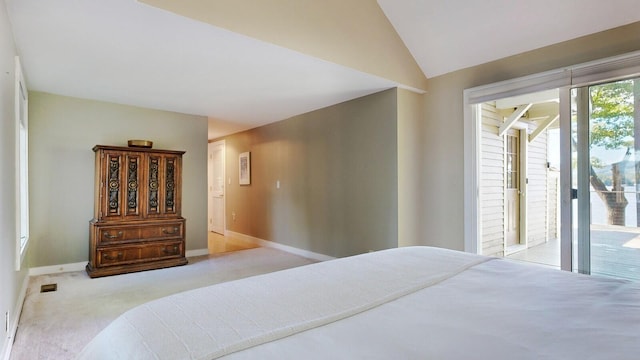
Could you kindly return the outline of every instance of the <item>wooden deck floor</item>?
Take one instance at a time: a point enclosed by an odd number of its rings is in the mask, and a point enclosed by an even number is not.
[[[640,228],[634,228],[618,226],[598,225],[592,225],[591,236],[591,269],[592,274],[613,277],[618,277],[640,281]]]
[[[592,225],[591,234],[591,274],[597,276],[614,277],[640,281],[640,228],[603,225]],[[518,252],[507,257],[511,259],[530,262],[559,269],[560,265],[560,245],[559,240],[555,239],[544,244]]]

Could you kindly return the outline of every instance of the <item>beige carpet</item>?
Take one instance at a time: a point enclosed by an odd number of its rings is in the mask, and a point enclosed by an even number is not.
[[[10,360],[57,359],[71,359],[102,329],[118,316],[130,308],[154,299],[175,293],[204,286],[313,263],[312,260],[270,248],[258,248],[229,253],[189,258],[189,265],[158,270],[91,279],[83,271],[33,277],[30,281]],[[40,293],[41,284],[57,283],[58,290],[54,292]]]

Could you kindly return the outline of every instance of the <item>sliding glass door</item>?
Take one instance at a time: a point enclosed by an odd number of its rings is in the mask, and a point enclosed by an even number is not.
[[[572,186],[573,190],[573,269],[582,273],[640,280],[640,119],[638,105],[640,93],[640,78],[617,81],[571,89]]]
[[[463,92],[465,125],[464,130],[464,230],[465,250],[474,253],[500,255],[501,247],[505,256],[516,257],[538,244],[530,231],[542,229],[542,225],[528,224],[530,218],[521,214],[542,215],[543,210],[532,210],[534,200],[545,197],[533,197],[533,171],[541,169],[530,162],[520,165],[519,177],[523,180],[520,218],[526,221],[514,248],[510,242],[500,240],[504,237],[504,222],[493,221],[506,206],[501,197],[508,186],[502,179],[509,176],[502,170],[511,152],[495,152],[490,156],[482,151],[515,129],[521,130],[521,144],[527,144],[529,152],[533,152],[533,141],[540,141],[546,129],[547,153],[543,167],[549,176],[551,171],[557,172],[556,188],[559,193],[554,195],[548,181],[546,196],[548,205],[555,198],[560,213],[546,212],[547,242],[540,247],[554,251],[551,257],[555,262],[546,264],[555,267],[563,270],[640,280],[640,51],[467,89]],[[548,122],[539,118],[533,106],[541,99],[528,99],[529,95],[546,92],[557,88],[558,124],[552,116]],[[491,107],[486,104],[495,105],[494,116],[483,115]],[[499,105],[500,99],[527,100],[515,102]],[[545,246],[553,243],[554,237],[558,246]],[[553,162],[556,153],[559,161]]]

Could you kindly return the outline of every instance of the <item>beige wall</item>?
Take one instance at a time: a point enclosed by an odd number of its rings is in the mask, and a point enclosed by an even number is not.
[[[211,1],[191,0],[174,1],[170,0],[141,0],[141,2],[241,34],[291,49],[295,51],[382,77],[406,86],[423,90],[428,82],[425,76],[376,1],[366,0],[268,0],[252,1],[222,0]]]
[[[207,212],[206,196],[207,184],[207,117],[195,116],[35,92],[31,92],[29,110],[30,122],[30,179],[31,239],[33,243],[29,254],[30,266],[35,267],[87,261],[88,257],[88,223],[93,215],[94,156],[91,148],[97,144],[126,146],[127,139],[148,139],[154,142],[154,148],[163,149],[186,150],[183,160],[183,216],[187,219],[186,242],[187,250],[207,248],[206,220]]]
[[[23,266],[20,272],[15,271],[16,238],[17,236],[15,212],[16,186],[15,179],[16,175],[15,160],[16,155],[14,101],[14,57],[16,53],[12,33],[4,4],[0,4],[0,319],[2,324],[0,328],[0,357],[3,357],[13,338],[10,338],[4,326],[5,314],[10,313],[10,329],[17,324],[17,308],[22,304],[18,304],[22,286],[28,272]]]
[[[398,89],[398,104],[397,108],[398,118],[398,224],[399,231],[398,236],[398,246],[408,246],[420,244],[421,240],[421,223],[424,212],[424,205],[416,195],[422,191],[423,183],[423,173],[418,165],[423,163],[424,153],[422,149],[423,139],[424,109],[423,105],[424,95],[401,89]]]
[[[398,226],[397,93],[392,89],[226,137],[226,164],[227,184],[226,203],[227,229],[236,232],[331,256],[340,257],[397,246]],[[251,151],[251,186],[238,186],[238,153]],[[275,188],[279,179],[280,189]]]
[[[640,22],[600,33],[547,47],[430,79],[425,97],[426,122],[424,132],[424,142],[421,150],[425,157],[421,167],[424,180],[424,192],[417,194],[425,206],[422,222],[423,244],[438,246],[460,250],[464,250],[463,211],[464,207],[463,190],[463,146],[463,89],[554,69],[633,51],[640,50]]]

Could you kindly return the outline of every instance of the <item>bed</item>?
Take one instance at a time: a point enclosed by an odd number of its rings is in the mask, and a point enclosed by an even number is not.
[[[640,287],[638,283],[580,275],[507,260],[430,247],[404,247],[333,260],[188,291],[146,303],[123,314],[96,336],[80,353],[79,359],[439,359],[640,359]]]

